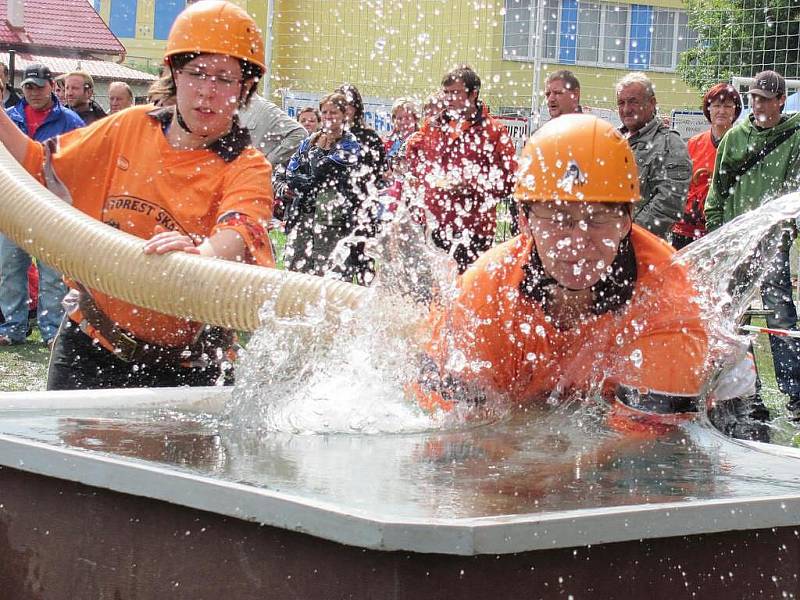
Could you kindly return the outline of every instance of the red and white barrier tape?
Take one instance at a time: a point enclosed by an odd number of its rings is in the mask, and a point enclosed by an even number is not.
[[[800,331],[768,328],[749,325],[743,325],[739,328],[748,332],[759,333],[778,336],[781,337],[800,338]]]

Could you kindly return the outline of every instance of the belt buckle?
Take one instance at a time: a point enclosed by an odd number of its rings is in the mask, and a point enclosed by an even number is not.
[[[120,331],[114,344],[115,355],[121,360],[125,362],[130,362],[134,360],[134,356],[139,345],[135,339]]]

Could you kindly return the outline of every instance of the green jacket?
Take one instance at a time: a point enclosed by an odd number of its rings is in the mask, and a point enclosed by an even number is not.
[[[714,174],[705,205],[706,222],[708,230],[715,229],[744,213],[758,207],[764,202],[776,197],[796,185],[799,176],[798,169],[800,165],[800,135],[796,134],[786,140],[751,168],[737,181],[733,173],[750,156],[758,152],[771,140],[785,130],[800,126],[800,113],[782,116],[780,123],[770,129],[760,130],[754,126],[752,115],[728,131],[718,145]]]
[[[635,157],[639,174],[641,201],[634,207],[634,221],[658,236],[665,238],[683,212],[692,171],[692,165],[686,145],[677,133],[662,123],[660,117],[655,117],[640,130],[627,138]],[[619,130],[624,134],[628,131],[624,127]]]

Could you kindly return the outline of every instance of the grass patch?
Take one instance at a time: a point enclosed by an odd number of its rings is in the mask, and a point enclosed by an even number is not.
[[[800,447],[800,433],[796,425],[788,420],[785,408],[788,397],[779,390],[775,377],[773,361],[768,336],[764,334],[758,334],[755,338],[753,344],[757,370],[761,381],[761,388],[760,393],[765,405],[769,410],[771,418],[770,423],[772,427],[771,436],[772,443],[790,446]],[[766,322],[762,319],[753,319],[753,325],[766,327]]]
[[[47,369],[49,358],[49,352],[42,342],[38,329],[34,328],[33,334],[27,339],[26,343],[20,345],[0,347],[0,391],[37,391],[46,389]]]
[[[286,238],[286,234],[278,230],[274,229],[269,231],[269,236],[271,240],[276,263],[276,268],[283,269],[284,265],[283,257]]]

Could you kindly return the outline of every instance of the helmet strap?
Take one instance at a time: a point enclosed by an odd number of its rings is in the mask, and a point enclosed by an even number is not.
[[[193,132],[185,121],[181,113],[176,100],[175,105],[175,114],[178,125],[185,131],[190,134],[193,134]],[[172,64],[172,60],[169,60],[168,63],[174,87],[177,92],[177,80],[175,71]]]
[[[638,278],[638,268],[630,231],[620,243],[617,254],[609,272],[590,288],[593,296],[592,314],[598,315],[619,310],[625,306],[631,297]],[[524,275],[519,287],[523,296],[532,300],[541,306],[546,314],[551,300],[550,288],[556,287],[569,291],[578,291],[562,285],[545,271],[538,250],[534,243],[529,262],[522,267]]]
[[[185,121],[176,103],[175,112],[176,120],[179,126],[185,131],[190,134],[193,134],[193,132]]]

